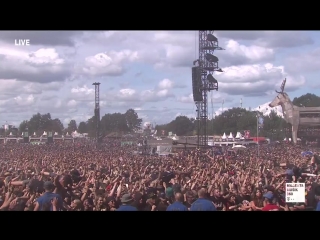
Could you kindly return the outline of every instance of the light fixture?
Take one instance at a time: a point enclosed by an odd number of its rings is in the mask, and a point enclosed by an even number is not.
[[[208,74],[207,76],[207,80],[211,83],[217,83],[218,81],[214,78],[212,74]]]
[[[205,56],[206,60],[212,63],[213,62],[218,62],[219,61],[218,57],[215,56],[209,53],[208,52]]]
[[[208,34],[207,37],[207,41],[213,42],[214,41],[218,41],[218,39],[212,34]]]
[[[218,72],[222,72],[224,71],[220,68],[219,68],[215,71]]]

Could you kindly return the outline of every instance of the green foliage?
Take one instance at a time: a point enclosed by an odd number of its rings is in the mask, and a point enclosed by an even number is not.
[[[82,134],[83,133],[87,133],[88,129],[87,131],[87,126],[86,122],[80,122],[78,128],[78,132]]]
[[[177,116],[176,119],[167,124],[162,125],[158,125],[156,126],[157,134],[160,135],[161,135],[162,130],[165,130],[166,134],[169,132],[172,132],[178,135],[179,136],[192,135],[195,128],[195,123],[194,119],[189,119],[188,117],[184,116]]]
[[[77,124],[75,120],[71,120],[68,125],[68,128],[65,130],[70,133],[76,131],[77,129]]]
[[[306,94],[301,96],[293,99],[293,104],[300,107],[320,107],[320,97],[317,96],[317,95],[309,93]]]
[[[208,121],[208,134],[213,135],[221,135],[224,133],[229,134],[231,131],[234,135],[237,131],[250,130],[252,135],[257,135],[257,112],[248,111],[241,108],[231,108],[213,119]],[[91,136],[95,136],[96,126],[96,122],[94,116],[89,119],[85,122],[80,122],[78,127],[75,120],[71,120],[66,130],[59,119],[51,119],[51,113],[43,114],[37,113],[31,117],[29,121],[22,121],[19,127],[20,133],[28,129],[29,133],[37,132],[41,134],[44,131],[52,131],[60,134],[64,131],[70,133],[76,130],[80,133],[87,133]],[[131,133],[141,128],[142,120],[133,109],[129,109],[124,114],[120,113],[106,114],[101,118],[101,129],[102,135],[118,132],[125,133]],[[167,135],[169,131],[180,136],[197,134],[197,120],[183,116],[179,116],[169,123],[156,126],[157,134],[161,135],[164,129]],[[264,116],[264,128],[259,130],[259,135],[268,137],[274,140],[284,138],[284,133],[283,128],[289,127],[287,123],[273,111],[268,116]],[[293,102],[296,106],[315,107],[320,107],[320,97],[309,93],[298,98],[294,98]]]
[[[44,114],[37,113],[31,117],[29,121],[26,120],[22,121],[19,127],[19,131],[21,132],[28,131],[30,135],[31,134],[35,132],[38,134],[42,134],[45,131],[52,131],[57,132],[61,134],[63,130],[63,125],[59,119],[51,119],[51,115],[50,113]]]

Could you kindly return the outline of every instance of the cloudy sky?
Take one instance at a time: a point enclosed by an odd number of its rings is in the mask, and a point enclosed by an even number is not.
[[[143,120],[159,124],[167,122],[179,115],[194,116],[195,110],[192,95],[191,71],[192,63],[197,57],[198,31],[121,31],[89,32],[67,31],[56,32],[40,31],[1,31],[0,36],[0,124],[6,123],[18,125],[23,119],[29,119],[35,113],[51,113],[53,118],[60,118],[65,125],[73,118],[78,122],[86,120],[93,115],[94,93],[93,82],[100,82],[101,114],[125,111],[130,108],[135,109]],[[222,103],[224,99],[224,109],[240,106],[240,98],[244,107],[253,109],[270,101],[275,97],[274,89],[279,88],[283,79],[287,78],[286,90],[292,98],[309,92],[317,93],[320,86],[318,79],[320,75],[320,32],[278,31],[217,31],[216,35],[219,39],[219,44],[226,51],[217,51],[215,55],[219,57],[219,66],[225,71],[215,77],[219,82],[219,92],[209,93],[209,114],[221,112]],[[15,39],[30,39],[30,46],[15,46]]]

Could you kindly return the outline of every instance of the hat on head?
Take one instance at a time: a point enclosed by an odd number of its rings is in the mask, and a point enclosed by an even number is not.
[[[267,193],[263,195],[263,197],[268,199],[271,200],[272,200],[274,196],[273,193],[269,192],[267,192]]]
[[[152,199],[156,198],[157,195],[156,194],[152,192],[153,193],[149,193],[147,197],[149,198],[147,199]]]
[[[45,190],[53,190],[55,187],[55,185],[50,181],[46,181],[43,186]]]
[[[174,193],[172,188],[171,187],[167,187],[169,188],[166,188],[166,196],[169,197],[173,197]]]
[[[121,199],[122,204],[123,203],[127,203],[133,201],[133,200],[130,194],[124,194]]]

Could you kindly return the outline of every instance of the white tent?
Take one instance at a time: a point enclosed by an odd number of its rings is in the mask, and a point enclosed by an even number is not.
[[[24,133],[22,133],[21,136],[24,136]]]
[[[11,133],[10,131],[9,136],[12,136],[12,132]]]
[[[226,140],[227,138],[226,134],[224,133],[222,137],[222,140]]]
[[[242,150],[247,148],[246,147],[241,145],[235,145],[231,148],[238,150]]]
[[[34,131],[33,136],[36,136],[36,132],[35,133]]]
[[[47,136],[47,132],[45,130],[42,135],[45,136]]]
[[[59,134],[56,132],[55,131],[54,136],[57,136]]]
[[[240,139],[241,137],[240,131],[239,133],[238,131],[235,137],[236,139]]]
[[[67,131],[66,136],[69,136],[69,133]]]
[[[232,133],[231,131],[228,137],[228,139],[233,139],[234,138]]]

